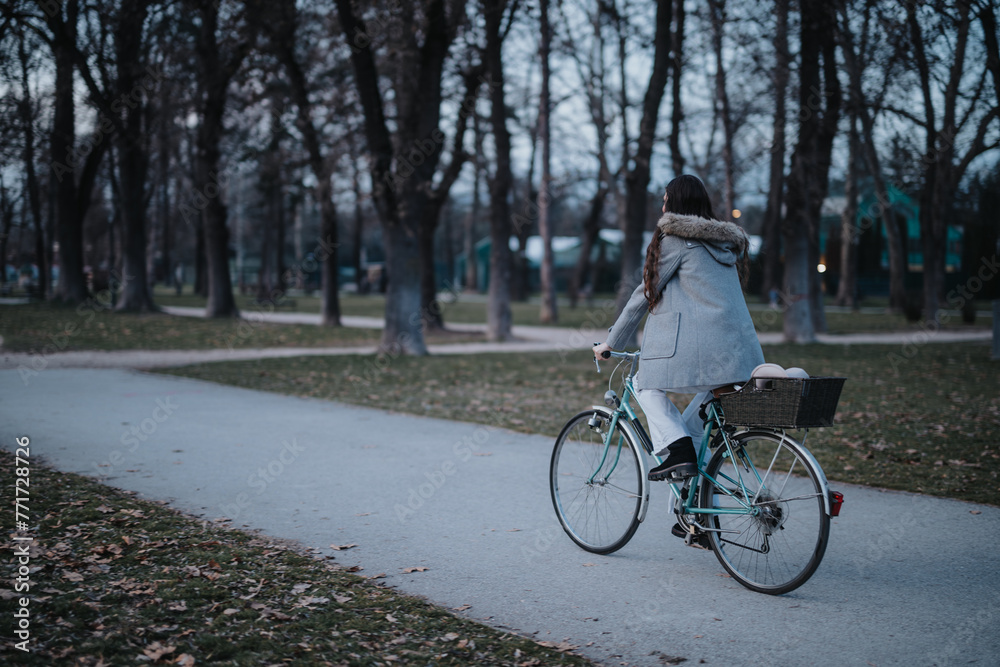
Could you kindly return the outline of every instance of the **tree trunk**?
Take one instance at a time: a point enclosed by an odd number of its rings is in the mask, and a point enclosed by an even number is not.
[[[488,338],[493,341],[503,341],[511,338],[512,322],[510,305],[511,255],[509,244],[511,226],[508,197],[512,179],[510,161],[510,137],[506,124],[506,109],[504,97],[504,80],[502,60],[502,45],[501,24],[507,0],[485,0],[486,49],[485,53],[490,81],[491,120],[496,156],[496,168],[490,188],[491,209],[490,214],[491,243],[490,260],[489,293],[487,312]]]
[[[74,71],[78,17],[78,0],[67,0],[65,21],[60,14],[48,18],[52,34],[52,47],[55,64],[55,98],[52,131],[50,140],[52,181],[56,182],[60,271],[57,296],[65,303],[79,303],[84,301],[88,294],[86,279],[83,272],[83,219],[78,213],[76,183],[74,169],[67,164],[75,149]]]
[[[217,38],[218,6],[211,3],[203,4],[198,3],[201,22],[197,37],[197,49],[199,61],[200,123],[197,136],[197,162],[194,175],[195,196],[202,211],[208,284],[208,298],[205,315],[212,318],[239,317],[239,311],[235,303],[229,265],[229,231],[227,223],[227,208],[221,197],[229,179],[219,175],[220,143],[224,129],[223,120],[229,82],[243,55],[226,62],[220,57]]]
[[[354,223],[352,228],[351,249],[351,258],[354,271],[357,293],[362,294],[367,293],[367,278],[365,269],[362,265],[363,228],[364,220],[363,216],[361,182],[360,181],[361,171],[358,165],[361,158],[360,152],[355,148],[356,144],[352,138],[351,146],[352,150],[352,187],[354,198]]]
[[[954,162],[956,151],[954,140],[959,128],[956,116],[956,107],[960,91],[971,20],[969,2],[957,2],[956,25],[947,27],[954,37],[949,38],[948,48],[954,59],[948,64],[949,74],[942,96],[935,96],[932,91],[932,74],[916,7],[910,4],[906,8],[913,55],[916,63],[925,110],[925,134],[924,179],[921,195],[920,221],[923,255],[924,321],[937,325],[940,300],[942,296],[946,255],[947,223],[950,216],[955,190],[971,158],[984,149],[981,132],[957,167]],[[942,118],[941,129],[937,127],[934,98],[940,99]],[[987,56],[986,67],[990,67],[990,46],[987,38]],[[997,113],[995,109],[983,121],[988,124]],[[936,50],[932,44],[932,57],[937,59]],[[986,126],[980,125],[980,133]]]
[[[591,274],[591,265],[590,256],[598,240],[603,212],[609,187],[598,176],[598,190],[592,199],[589,213],[585,221],[581,239],[580,251],[570,284],[569,295],[571,308],[576,308],[580,292]],[[592,282],[588,294],[593,294],[597,286]]]
[[[789,80],[789,65],[791,59],[788,46],[788,17],[790,0],[775,0],[776,22],[774,44],[776,58],[773,73],[775,109],[770,150],[769,183],[768,197],[763,220],[763,245],[761,253],[763,268],[762,295],[772,301],[772,293],[778,289],[780,282],[779,276],[781,265],[781,224],[783,198],[785,182],[784,165],[786,146],[785,132],[786,118],[786,97]]]
[[[549,60],[551,36],[551,29],[548,17],[548,0],[540,0],[540,14],[542,75],[539,117],[539,133],[542,146],[542,179],[538,198],[539,218],[539,229],[543,245],[543,256],[540,274],[541,299],[540,318],[541,323],[558,323],[558,312],[556,296],[554,257],[552,245],[553,233],[553,222],[551,218],[551,154],[550,115],[551,107],[549,90],[550,76],[550,65]]]
[[[143,101],[128,106],[118,132],[120,196],[122,219],[123,256],[123,292],[116,307],[118,311],[140,312],[156,311],[148,279],[147,264],[146,184],[149,158],[146,152],[143,120],[146,110]],[[128,99],[134,88],[140,88],[144,62],[144,25],[147,14],[148,0],[122,4],[116,27],[115,44],[117,67],[117,99]]]
[[[723,42],[726,19],[725,0],[709,0],[709,10],[711,17],[713,47],[716,65],[715,82],[715,100],[716,108],[721,118],[723,129],[723,143],[722,154],[724,169],[724,210],[721,219],[730,221],[735,205],[734,162],[733,151],[733,127],[726,82],[726,72],[723,56]]]
[[[457,118],[451,151],[451,161],[444,169],[439,183],[429,192],[420,223],[421,235],[422,291],[421,309],[424,325],[431,329],[444,330],[442,307],[437,298],[437,287],[435,253],[435,236],[452,187],[458,178],[468,157],[463,148],[469,114],[474,112],[482,77],[486,67],[479,65],[468,69],[464,75],[464,95]],[[450,234],[446,234],[446,247],[450,248]],[[453,280],[451,267],[448,269],[448,281]]]
[[[901,312],[906,303],[905,276],[907,265],[905,245],[905,226],[901,233],[896,221],[887,187],[884,180],[880,160],[876,150],[874,136],[874,122],[868,101],[863,97],[862,80],[866,54],[859,52],[855,54],[854,39],[845,7],[841,7],[842,18],[838,34],[840,39],[848,76],[852,110],[861,124],[861,133],[859,146],[872,179],[878,209],[868,212],[863,217],[873,222],[880,217],[886,232],[890,279],[889,300],[889,312]]]
[[[643,110],[637,147],[634,157],[634,166],[626,175],[626,212],[622,253],[621,281],[617,295],[616,312],[620,313],[641,279],[643,263],[642,252],[643,233],[646,225],[647,211],[647,190],[650,178],[650,162],[660,105],[667,81],[670,62],[670,30],[672,9],[670,2],[659,2],[657,5],[653,69],[643,103]]]
[[[426,354],[421,313],[420,251],[419,244],[421,217],[429,196],[441,150],[442,133],[439,129],[443,66],[455,34],[448,23],[443,0],[430,0],[424,5],[426,28],[423,46],[406,43],[407,56],[401,59],[394,89],[397,112],[396,148],[388,129],[379,83],[380,79],[370,44],[357,44],[350,50],[355,84],[364,113],[368,148],[371,153],[373,196],[383,228],[388,276],[385,327],[380,348],[392,353]],[[342,30],[350,36],[364,33],[349,0],[336,0]],[[409,158],[419,153],[419,160]]]
[[[436,198],[431,198],[425,207],[420,225],[421,288],[421,310],[424,326],[430,330],[440,330],[444,328],[442,311],[437,299],[437,284],[434,247],[435,241],[435,234],[441,214],[442,202]]]
[[[42,224],[40,193],[35,168],[35,148],[33,106],[29,82],[29,58],[25,48],[23,34],[20,34],[18,44],[18,54],[21,67],[21,78],[22,96],[20,103],[24,142],[24,160],[27,189],[28,207],[31,212],[35,231],[35,252],[39,273],[39,282],[37,288],[37,293],[40,299],[44,300],[49,290],[50,271],[46,259],[46,240]],[[0,252],[0,272],[6,273],[6,252]]]
[[[476,229],[481,210],[480,203],[480,191],[482,170],[481,159],[483,144],[483,133],[480,128],[478,114],[473,111],[474,141],[475,146],[474,167],[473,196],[471,212],[466,219],[464,233],[464,252],[466,259],[464,288],[466,292],[478,292],[478,259],[476,253]]]
[[[341,315],[339,300],[338,217],[333,200],[329,174],[317,187],[321,216],[321,230],[322,238],[319,244],[321,249],[319,253],[322,266],[321,320],[322,326],[335,327],[341,326]]]
[[[14,214],[14,203],[8,200],[7,190],[2,181],[2,175],[0,175],[0,287],[5,287],[7,278],[7,248],[13,224]]]
[[[845,183],[845,195],[846,203],[841,222],[841,240],[840,275],[836,300],[836,305],[849,307],[853,310],[857,310],[857,248],[860,238],[860,231],[857,225],[858,199],[858,164],[861,159],[861,149],[858,135],[856,114],[852,112],[849,122],[848,139],[849,146],[848,165]]]
[[[303,68],[294,49],[295,32],[294,5],[288,5],[285,10],[292,13],[291,17],[285,15],[284,31],[279,32],[273,40],[276,52],[286,71],[292,101],[296,106],[298,128],[302,133],[310,167],[317,182],[316,194],[321,216],[321,233],[319,257],[322,267],[321,321],[324,326],[341,326],[341,316],[339,301],[339,262],[338,258],[339,234],[338,217],[335,204],[332,199],[331,178],[331,167],[327,158],[322,151],[319,131],[312,120],[312,104],[309,99],[307,84]]]
[[[788,342],[814,342],[817,325],[824,325],[822,298],[817,290],[816,263],[818,256],[817,244],[820,208],[826,195],[830,154],[839,116],[840,92],[836,74],[833,10],[821,0],[801,0],[801,52],[799,95],[800,109],[811,111],[800,120],[798,141],[792,158],[788,184],[787,211],[784,225],[785,245],[784,296],[786,304],[783,335]],[[816,91],[823,91],[823,106],[815,99]],[[821,78],[821,57],[823,65]]]
[[[681,126],[683,119],[683,110],[681,94],[681,88],[685,15],[685,0],[674,0],[674,30],[672,36],[672,54],[670,75],[672,87],[671,131],[669,141],[673,172],[675,177],[683,174],[685,162],[680,147]]]
[[[837,59],[836,20],[835,6],[825,2],[821,7],[821,51],[823,67],[823,98],[825,102],[819,121],[816,150],[816,173],[813,178],[809,201],[810,263],[811,281],[810,285],[811,313],[815,331],[824,333],[828,330],[826,318],[823,286],[818,267],[820,259],[820,231],[822,215],[822,204],[828,195],[829,175],[833,145],[838,129],[842,99]]]

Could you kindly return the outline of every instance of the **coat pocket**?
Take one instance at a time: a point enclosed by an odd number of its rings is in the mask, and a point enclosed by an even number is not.
[[[680,312],[667,312],[666,313],[652,314],[648,317],[645,329],[641,354],[641,359],[656,359],[673,357],[676,351],[679,328]]]

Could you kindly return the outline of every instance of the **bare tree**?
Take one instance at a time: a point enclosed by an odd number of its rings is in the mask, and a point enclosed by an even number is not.
[[[35,249],[36,261],[39,271],[38,296],[43,299],[48,295],[50,273],[47,261],[46,240],[42,224],[40,192],[35,166],[35,125],[37,114],[32,98],[29,80],[30,58],[26,45],[25,31],[21,28],[18,32],[18,57],[21,73],[21,97],[19,102],[21,126],[23,131],[25,176],[28,202],[28,207],[31,213],[35,232]],[[0,253],[0,270],[5,271],[6,253]]]
[[[789,342],[814,342],[817,323],[822,317],[822,300],[817,298],[818,283],[816,238],[818,234],[820,208],[826,196],[832,147],[838,124],[841,99],[836,69],[833,7],[822,0],[801,0],[799,115],[798,140],[793,154],[788,178],[787,209],[783,225],[785,240],[784,296],[785,300],[784,337]]]
[[[775,60],[772,73],[774,96],[774,110],[770,151],[768,196],[762,225],[763,229],[763,294],[768,295],[779,286],[782,205],[785,185],[784,164],[786,152],[785,128],[787,120],[786,109],[786,97],[790,74],[791,59],[788,42],[788,25],[790,0],[774,0],[775,19],[774,44]]]
[[[985,59],[986,63],[983,67],[967,67],[966,62],[973,27],[972,2],[968,0],[955,0],[954,4],[931,16],[915,3],[907,3],[906,9],[912,57],[915,64],[923,103],[923,117],[918,119],[902,108],[894,111],[916,121],[924,129],[923,183],[920,198],[920,219],[923,255],[924,299],[923,317],[926,321],[936,323],[944,283],[946,236],[955,193],[971,162],[985,151],[1000,146],[1000,140],[990,136],[991,129],[1000,114],[1000,107],[982,103],[982,96],[989,71],[988,52]],[[972,138],[964,147],[957,143],[966,131]],[[971,72],[974,81],[967,83],[966,76]],[[934,34],[928,35],[928,24]],[[944,87],[935,89],[939,81]]]
[[[320,210],[321,223],[320,258],[322,266],[321,320],[325,326],[340,326],[341,320],[339,297],[339,265],[337,248],[339,244],[338,215],[334,201],[331,182],[335,159],[329,150],[324,151],[320,127],[322,114],[310,97],[311,89],[305,62],[295,48],[299,41],[300,17],[295,1],[287,0],[280,3],[265,3],[257,8],[257,18],[271,48],[287,74],[290,97],[296,108],[298,129],[301,133],[310,168],[317,182],[315,194]]]
[[[857,127],[857,117],[853,109],[849,115],[848,136],[848,161],[845,179],[845,197],[846,203],[841,217],[840,246],[840,278],[835,303],[840,306],[848,306],[854,310],[858,308],[857,297],[857,249],[860,239],[860,231],[857,226],[858,200],[858,163],[861,158],[861,150]]]
[[[60,262],[60,275],[57,297],[67,303],[78,303],[84,301],[88,294],[86,281],[83,271],[83,218],[90,201],[90,190],[107,142],[99,138],[95,147],[87,154],[78,181],[75,167],[79,162],[76,141],[76,123],[74,89],[74,73],[77,61],[77,40],[80,21],[80,3],[76,0],[58,0],[50,3],[38,3],[38,12],[31,12],[25,3],[13,3],[4,6],[3,11],[6,17],[16,20],[39,36],[51,50],[55,68],[54,105],[49,145],[51,160],[51,181],[56,189],[55,202]]]
[[[893,213],[892,206],[875,142],[875,112],[881,107],[887,89],[895,71],[894,63],[895,53],[882,58],[882,74],[873,99],[869,100],[862,86],[865,70],[869,61],[870,23],[872,4],[870,0],[862,0],[861,7],[860,41],[856,49],[848,3],[841,4],[838,33],[849,81],[849,101],[852,117],[856,117],[860,122],[861,133],[859,145],[871,176],[887,238],[890,279],[889,301],[890,311],[900,312],[905,304],[905,274],[906,268],[905,229],[901,230]]]
[[[684,116],[681,91],[686,13],[685,0],[674,0],[673,13],[674,29],[672,35],[672,53],[670,74],[672,98],[671,127],[669,142],[674,176],[683,175],[685,162],[680,146],[681,128]]]
[[[444,64],[460,23],[461,2],[447,8],[444,0],[428,0],[422,20],[413,15],[414,6],[404,3],[399,5],[400,15],[397,20],[404,26],[402,42],[397,46],[405,56],[396,61],[392,86],[396,111],[395,133],[390,132],[373,48],[372,31],[356,17],[350,0],[337,0],[336,4],[342,28],[350,46],[355,85],[365,117],[365,133],[371,157],[372,195],[383,228],[388,276],[385,325],[381,346],[384,351],[426,354],[421,313],[420,246],[419,242],[421,219],[441,153],[440,110]],[[418,32],[410,29],[419,19],[424,43],[417,44]],[[419,159],[408,159],[415,154]]]
[[[444,206],[448,200],[451,188],[457,180],[469,156],[463,148],[469,115],[475,112],[476,102],[486,68],[485,63],[481,60],[467,68],[462,77],[464,93],[456,120],[449,162],[443,167],[439,181],[430,191],[421,221],[421,311],[425,327],[439,330],[444,328],[442,310],[437,298],[434,245],[435,233],[440,223]],[[478,48],[469,50],[481,55]]]
[[[590,280],[592,290],[596,288],[596,281],[591,278],[591,255],[599,237],[607,197],[618,175],[612,174],[609,166],[607,146],[610,121],[605,109],[605,98],[612,96],[606,87],[605,46],[603,27],[604,19],[608,9],[606,5],[599,5],[596,12],[587,16],[593,34],[586,60],[582,57],[578,42],[570,36],[575,34],[567,22],[563,32],[566,36],[561,50],[573,61],[586,96],[588,110],[597,138],[595,152],[598,162],[596,177],[597,188],[589,203],[588,212],[584,220],[579,255],[570,281],[568,293],[571,308],[576,308],[582,287]]]
[[[507,0],[484,0],[484,14],[486,30],[486,47],[485,54],[490,82],[491,122],[496,158],[496,166],[490,186],[490,197],[491,205],[490,218],[491,240],[489,296],[487,310],[488,337],[496,342],[511,338],[512,320],[510,305],[512,257],[508,241],[512,228],[510,217],[508,198],[512,180],[510,161],[510,135],[506,125],[507,116],[504,95],[504,77],[502,59],[502,45],[506,32],[502,28],[503,17],[507,6]],[[515,0],[511,16],[517,5]]]
[[[542,168],[541,185],[538,196],[539,228],[543,246],[543,255],[541,269],[541,297],[540,322],[545,323],[554,323],[558,321],[558,314],[555,285],[554,258],[552,245],[553,229],[550,206],[552,196],[550,112],[551,112],[550,89],[551,71],[550,67],[551,29],[548,12],[549,6],[548,0],[540,0],[540,28],[541,32],[540,49],[542,79],[539,106],[539,136],[542,146]]]
[[[726,81],[726,69],[723,53],[724,36],[727,21],[725,0],[708,0],[708,4],[712,31],[712,45],[716,63],[715,82],[715,96],[716,112],[721,121],[723,132],[722,156],[724,172],[724,208],[723,219],[730,219],[735,206],[735,192],[733,142],[734,127]]]
[[[209,317],[237,317],[239,312],[234,299],[229,269],[229,231],[227,221],[228,209],[222,198],[223,190],[229,179],[219,174],[221,154],[220,145],[224,131],[223,120],[227,102],[229,84],[253,45],[253,36],[248,28],[242,27],[242,17],[236,8],[226,14],[228,20],[220,26],[220,3],[206,3],[185,0],[193,14],[199,18],[195,35],[197,62],[198,100],[195,111],[199,122],[197,132],[194,177],[194,189],[202,214],[208,281],[208,300],[205,313]]]
[[[650,163],[661,101],[665,90],[671,61],[670,52],[671,40],[672,4],[668,2],[658,2],[656,11],[653,60],[653,68],[643,103],[643,108],[633,166],[626,175],[626,213],[624,223],[624,238],[622,248],[622,266],[621,283],[617,298],[617,312],[621,312],[640,280],[643,262],[642,253],[642,244],[647,215],[647,190],[650,179]]]
[[[473,187],[473,196],[471,209],[465,220],[464,233],[465,274],[464,287],[465,291],[470,292],[478,291],[478,259],[476,255],[476,230],[481,207],[480,191],[483,169],[482,161],[484,132],[481,130],[479,114],[473,108],[474,153],[473,162],[474,166]]]

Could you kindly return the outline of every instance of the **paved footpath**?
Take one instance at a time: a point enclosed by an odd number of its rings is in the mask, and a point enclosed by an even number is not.
[[[606,665],[663,665],[669,656],[693,665],[996,665],[1000,654],[1000,508],[835,483],[847,496],[842,516],[833,522],[830,547],[819,570],[807,584],[789,595],[774,597],[749,592],[727,577],[712,553],[688,548],[671,535],[666,489],[655,488],[649,515],[630,544],[612,556],[596,556],[580,550],[561,532],[548,497],[547,473],[551,439],[472,424],[411,416],[120,369],[47,369],[24,380],[18,370],[0,370],[0,444],[12,449],[15,436],[31,436],[32,451],[61,470],[83,473],[208,519],[229,516],[235,526],[255,529],[336,555],[338,564],[363,566],[362,575],[386,574],[383,582],[470,617],[543,640],[572,643],[584,654]],[[332,552],[329,545],[358,544],[347,551]],[[2,471],[2,486],[10,488],[10,471]],[[423,572],[403,573],[415,565],[429,568]]]
[[[326,356],[376,353],[376,346],[340,346],[336,347],[301,348],[294,347],[185,350],[142,350],[47,352],[24,353],[0,350],[0,369],[19,369],[25,371],[61,368],[134,368],[147,369],[210,362],[297,356]],[[485,342],[452,343],[428,345],[430,354],[472,354],[496,352],[522,353],[546,351],[584,353],[593,343],[606,337],[605,331],[589,327],[573,328],[515,325],[512,330],[514,340],[501,343]],[[993,338],[990,330],[977,329],[969,331],[944,331],[928,334],[921,332],[885,332],[854,334],[821,334],[817,336],[818,343],[843,345],[866,344],[914,344],[988,341]],[[319,314],[301,313],[262,312],[243,310],[245,320],[319,325]],[[385,321],[381,318],[354,316],[343,316],[342,324],[349,327],[382,328]],[[165,307],[164,311],[174,315],[203,318],[205,309],[186,307]],[[484,324],[448,323],[451,331],[485,332]],[[758,332],[760,342],[765,345],[782,343],[781,332]]]

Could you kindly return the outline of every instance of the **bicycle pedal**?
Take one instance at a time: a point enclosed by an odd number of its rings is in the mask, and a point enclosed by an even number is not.
[[[671,529],[671,534],[684,540],[686,546],[690,546],[696,548],[706,550],[710,550],[707,537],[704,533],[696,532],[692,533],[682,527],[679,523],[675,523]]]
[[[688,546],[703,550],[710,551],[711,549],[708,543],[707,536],[700,533],[698,534],[688,534],[685,538],[685,544]]]

